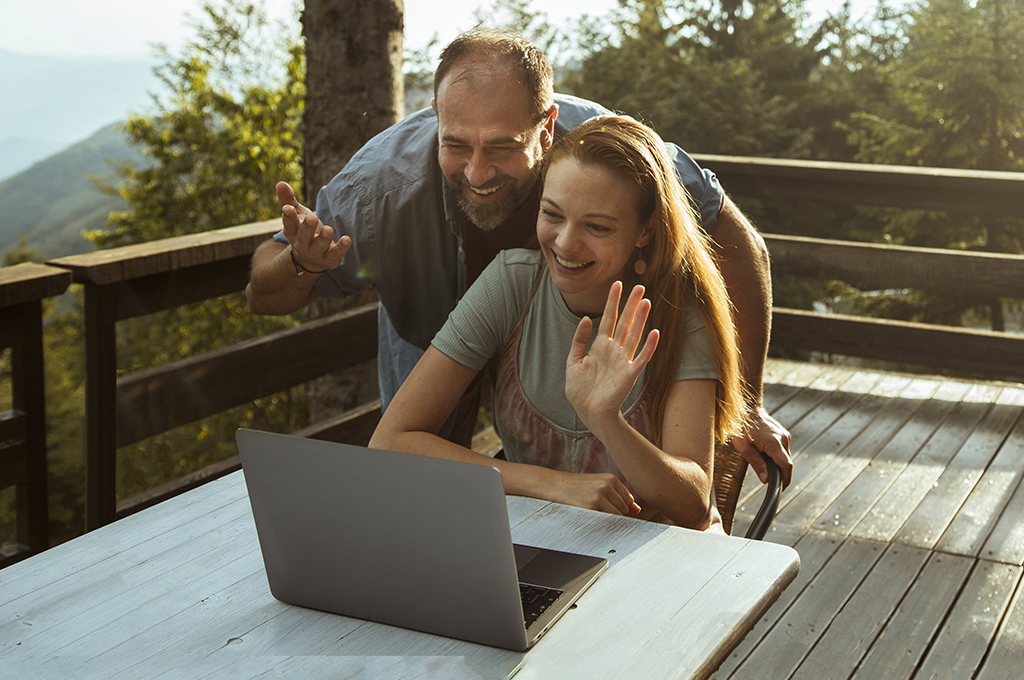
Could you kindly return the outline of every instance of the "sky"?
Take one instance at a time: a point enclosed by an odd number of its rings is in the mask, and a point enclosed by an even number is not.
[[[199,17],[200,0],[0,0],[0,49],[27,54],[132,58],[146,58],[152,55],[151,44],[160,42],[168,45],[173,53],[192,34],[185,19],[187,12]],[[424,47],[436,32],[442,45],[473,25],[472,16],[476,8],[492,4],[483,0],[405,0],[406,48]],[[530,8],[543,10],[552,24],[558,26],[585,13],[603,17],[617,4],[615,0],[560,0],[546,3],[533,0]],[[287,19],[292,16],[293,0],[264,0],[270,18]],[[813,16],[839,7],[842,0],[808,0]],[[857,0],[855,6],[864,5],[865,11],[873,6],[872,0]]]

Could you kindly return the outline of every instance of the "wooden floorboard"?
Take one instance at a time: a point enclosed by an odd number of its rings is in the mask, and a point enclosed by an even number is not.
[[[859,680],[876,680],[883,678],[894,680],[909,680],[916,671],[949,609],[957,597],[975,563],[971,558],[954,555],[944,555],[932,552],[923,570],[917,574],[913,586],[899,604],[895,612],[889,619],[865,656],[850,677]]]
[[[1008,518],[1003,528],[1012,528],[1020,523],[1021,514],[1012,512],[1009,507],[1024,477],[1024,417],[1018,419],[1017,424],[977,484],[936,546],[938,550],[964,555],[980,556],[984,545],[994,533],[1002,516]],[[983,556],[989,559],[996,559],[994,552],[986,552]],[[1013,544],[1013,540],[1002,540],[997,538],[996,542]],[[1017,545],[1021,543],[1018,536]]]
[[[1024,676],[1024,616],[1024,386],[771,360],[766,371],[765,406],[793,435],[794,474],[766,540],[794,546],[801,555],[801,573],[712,677],[725,678],[1016,678]],[[764,492],[758,480],[748,472],[736,517],[736,533],[743,533]]]

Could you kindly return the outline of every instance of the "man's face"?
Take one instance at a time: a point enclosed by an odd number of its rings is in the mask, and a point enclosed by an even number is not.
[[[530,102],[525,87],[507,75],[494,78],[464,77],[464,69],[455,68],[441,83],[434,106],[438,114],[439,134],[438,162],[444,175],[458,197],[459,205],[471,221],[483,230],[491,230],[503,223],[528,196],[538,178],[542,155],[551,144],[554,121],[554,113],[538,123],[530,114]]]

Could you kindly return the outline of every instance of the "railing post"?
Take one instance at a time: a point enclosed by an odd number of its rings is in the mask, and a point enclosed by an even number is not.
[[[45,416],[45,386],[41,303],[37,301],[18,306],[15,312],[20,319],[20,331],[22,342],[12,346],[12,404],[15,411],[23,413],[25,420],[25,449],[26,485],[18,485],[16,494],[18,535],[27,537],[32,554],[49,548],[48,527],[48,506]]]
[[[113,522],[116,518],[116,374],[116,316],[115,301],[112,295],[104,295],[104,287],[87,281],[84,285],[85,297],[86,393],[86,531],[91,531]]]
[[[26,263],[2,268],[0,272],[0,349],[11,348],[11,410],[0,414],[0,487],[15,486],[16,542],[0,553],[0,567],[49,548],[45,380],[42,314],[42,300],[63,293],[70,282],[70,275],[63,271],[37,264]]]

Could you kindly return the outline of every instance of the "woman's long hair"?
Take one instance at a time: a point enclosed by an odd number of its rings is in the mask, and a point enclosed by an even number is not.
[[[717,392],[714,435],[721,442],[740,430],[745,409],[739,371],[738,348],[730,303],[721,274],[712,256],[707,237],[699,227],[698,217],[677,177],[662,140],[652,129],[630,118],[615,116],[602,116],[586,121],[553,145],[543,171],[552,163],[567,158],[606,169],[629,182],[636,190],[638,216],[642,225],[652,219],[653,235],[642,251],[648,268],[640,278],[652,303],[651,322],[661,333],[659,344],[646,373],[652,391],[655,444],[661,445],[662,428],[669,394],[674,382],[682,352],[685,304],[695,304],[704,321],[715,349],[715,363],[719,377]]]

